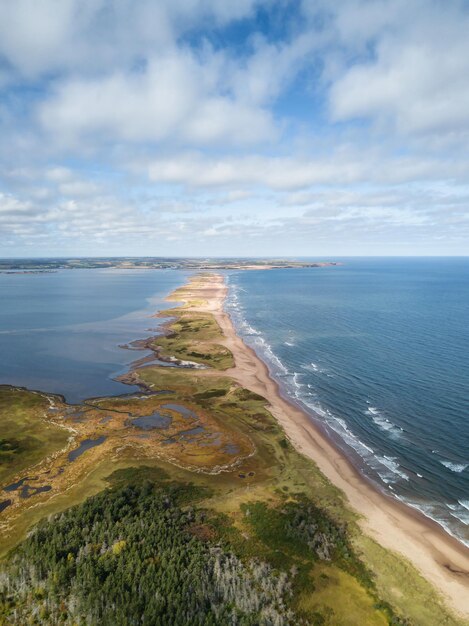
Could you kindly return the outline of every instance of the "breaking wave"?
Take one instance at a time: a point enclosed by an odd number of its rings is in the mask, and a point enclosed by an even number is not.
[[[451,461],[445,460],[441,460],[440,463],[453,472],[458,473],[462,473],[465,469],[469,467],[469,463],[456,463]]]
[[[365,412],[372,420],[381,430],[386,432],[390,435],[394,437],[400,437],[404,431],[402,428],[396,425],[383,415],[384,414],[375,407],[369,406]]]

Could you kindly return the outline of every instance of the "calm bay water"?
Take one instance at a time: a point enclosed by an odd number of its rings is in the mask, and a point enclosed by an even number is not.
[[[87,270],[65,270],[47,274],[0,274],[0,383],[17,385],[64,395],[69,402],[78,402],[89,397],[132,392],[132,387],[114,381],[113,377],[127,370],[126,366],[145,353],[122,349],[118,346],[149,336],[148,328],[155,329],[162,321],[151,317],[156,311],[175,305],[164,302],[164,297],[175,288],[185,282],[187,273],[174,270],[112,270],[91,269]]]
[[[266,360],[285,393],[301,404],[323,424],[363,471],[385,489],[432,517],[469,545],[469,259],[343,259],[343,266],[330,268],[241,272],[229,275],[230,295],[227,307],[241,335]]]

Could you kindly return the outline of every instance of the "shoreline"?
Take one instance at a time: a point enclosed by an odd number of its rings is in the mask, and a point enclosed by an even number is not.
[[[192,288],[190,283],[184,287],[186,297],[202,298],[207,302],[196,309],[211,313],[219,324],[225,337],[220,343],[229,349],[233,354],[235,366],[223,372],[241,385],[268,399],[271,412],[283,428],[288,438],[298,451],[314,461],[325,476],[344,493],[350,506],[361,518],[358,522],[361,529],[383,547],[398,553],[412,563],[423,576],[435,586],[450,607],[463,617],[469,617],[469,549],[432,520],[417,510],[384,493],[362,474],[304,410],[283,397],[279,384],[272,377],[266,363],[238,335],[231,319],[224,307],[228,289],[224,277],[219,273],[202,288]]]

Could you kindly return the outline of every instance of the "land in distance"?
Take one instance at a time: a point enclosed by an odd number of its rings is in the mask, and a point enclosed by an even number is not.
[[[77,258],[0,259],[0,272],[25,272],[23,273],[54,271],[60,269],[106,268],[125,269],[166,269],[205,270],[241,269],[245,270],[260,269],[277,269],[323,267],[341,265],[337,262],[325,261],[310,261],[291,259],[255,258],[191,258],[151,257],[85,257]]]

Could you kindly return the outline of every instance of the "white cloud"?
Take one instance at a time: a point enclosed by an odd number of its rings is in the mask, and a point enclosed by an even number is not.
[[[236,99],[225,90],[223,57],[213,52],[208,52],[203,59],[198,59],[189,50],[175,50],[150,61],[143,72],[116,72],[104,78],[75,79],[59,84],[54,95],[43,103],[40,109],[39,116],[44,128],[61,141],[74,142],[82,138],[96,142],[100,139],[116,141],[138,141],[142,142],[167,140],[192,142],[198,144],[227,140],[234,144],[252,143],[273,138],[275,132],[270,113],[264,109]]]
[[[198,187],[211,187],[237,185],[262,185],[275,189],[284,189],[308,186],[316,182],[331,180],[337,178],[337,170],[330,164],[308,161],[293,158],[267,157],[255,155],[236,157],[210,158],[197,154],[183,154],[171,159],[165,158],[153,161],[149,166],[149,176],[151,180],[167,183],[188,185]]]
[[[29,216],[34,211],[32,203],[28,201],[22,201],[10,194],[0,193],[0,211],[1,219],[4,220],[10,216],[17,217],[20,219],[24,216]]]
[[[156,198],[151,207],[148,199],[144,208],[139,201],[124,201],[119,197],[106,195],[70,200],[57,199],[49,201],[46,206],[22,200],[10,194],[0,194],[0,228],[4,242],[52,246],[57,250],[87,250],[100,241],[100,251],[119,251],[122,246],[136,254],[156,254],[156,250],[185,255],[189,246],[193,254],[224,254],[235,245],[238,254],[275,254],[279,246],[284,246],[282,254],[305,254],[311,245],[326,242],[332,254],[348,254],[358,245],[364,250],[383,253],[390,238],[395,242],[432,241],[437,233],[443,243],[452,242],[452,252],[458,251],[469,234],[469,221],[468,217],[469,189],[449,187],[431,192],[422,188],[415,188],[410,194],[405,187],[350,188],[335,186],[306,193],[283,195],[284,203],[276,207],[259,192],[243,197],[235,193],[243,209],[229,214],[221,201],[219,207],[213,192],[206,201],[203,195],[191,193],[184,197],[186,204],[178,204],[168,198]],[[408,253],[418,251],[408,246],[401,249]],[[209,206],[209,210],[191,210],[191,208]],[[295,207],[294,198],[301,200],[302,204]],[[230,192],[221,194],[222,199],[229,196]],[[320,248],[323,255],[328,249]]]
[[[255,252],[306,253],[318,240],[338,247],[346,241],[360,250],[392,250],[397,240],[433,241],[441,236],[441,249],[453,251],[452,242],[467,238],[469,195],[465,187],[469,174],[467,140],[469,133],[469,13],[463,1],[406,0],[304,0],[303,4],[255,0],[224,2],[217,0],[30,0],[0,1],[0,83],[4,92],[0,109],[0,209],[2,234],[12,247],[19,238],[25,247],[34,241],[45,247],[71,246],[90,251],[90,241],[99,242],[96,252],[125,252],[132,241],[138,251],[152,252],[154,241],[181,242],[179,253],[249,253],[248,240],[256,241]],[[249,20],[260,5],[264,10],[261,20]]]
[[[268,42],[262,37],[257,37],[254,42],[252,54],[244,61],[231,64],[229,79],[233,90],[238,98],[252,103],[267,104],[271,102],[281,93],[285,92],[294,81],[299,71],[304,68],[307,63],[313,60],[313,52],[319,49],[322,39],[309,31],[298,35],[290,41],[276,44]]]
[[[68,49],[67,41],[73,26],[76,1],[66,0],[55,2],[38,3],[33,0],[19,0],[15,2],[0,2],[0,51],[10,64],[24,74],[30,76],[51,66],[51,62],[55,67],[54,56],[62,61]],[[57,56],[58,50],[62,50],[62,56]]]
[[[95,183],[87,181],[79,180],[63,183],[59,185],[58,190],[61,195],[68,196],[76,197],[85,196],[89,196],[98,194],[100,190],[100,186]]]
[[[338,147],[337,152],[327,157],[275,157],[260,155],[254,155],[214,158],[198,153],[184,153],[172,158],[163,158],[152,161],[148,167],[149,178],[153,181],[197,187],[217,187],[247,185],[260,185],[272,190],[296,190],[324,184],[340,185],[363,182],[387,183],[400,183],[418,180],[431,180],[437,176],[441,179],[465,179],[469,173],[469,163],[447,163],[428,158],[390,157],[375,151],[363,154],[358,150],[348,147],[342,148]]]
[[[223,26],[231,21],[249,16],[257,5],[262,4],[261,0],[238,0],[234,2],[220,2],[216,0],[153,0],[69,0],[16,0],[12,2],[1,0],[0,5],[0,57],[4,57],[13,72],[17,72],[27,79],[32,79],[46,73],[69,70],[79,70],[87,74],[132,63],[172,46],[183,31],[198,27]]]
[[[469,84],[467,78],[469,71],[469,15],[463,10],[460,2],[452,1],[443,4],[417,1],[409,4],[398,1],[382,3],[359,2],[344,8],[337,18],[338,29],[345,41],[353,44],[353,37],[372,46],[374,52],[366,58],[350,63],[348,69],[334,80],[331,88],[330,99],[333,118],[341,121],[359,117],[369,118],[392,124],[402,133],[444,133],[465,132],[469,131]]]
[[[45,173],[45,177],[49,180],[53,182],[60,183],[66,182],[73,178],[73,172],[69,168],[60,166],[55,166],[57,167],[52,167],[47,169]]]

